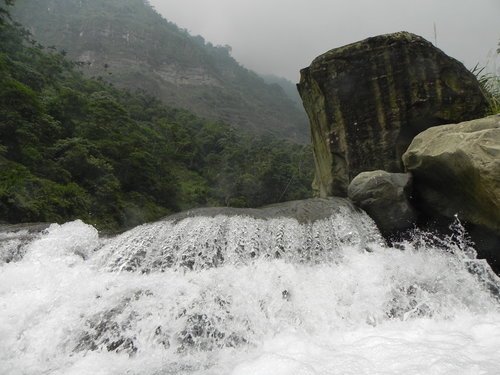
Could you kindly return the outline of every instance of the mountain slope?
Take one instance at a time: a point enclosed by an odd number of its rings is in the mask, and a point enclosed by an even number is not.
[[[283,77],[278,76],[271,74],[261,75],[265,82],[269,84],[274,84],[280,86],[288,97],[294,102],[296,106],[302,109],[303,107],[302,101],[297,89],[296,84],[289,80]]]
[[[214,46],[199,36],[194,37],[163,18],[148,4],[142,0],[17,0],[12,13],[16,20],[28,27],[37,40],[46,45],[66,51],[71,59],[84,62],[84,72],[90,76],[100,76],[118,86],[131,89],[142,89],[170,105],[185,108],[205,117],[222,121],[261,134],[271,134],[303,143],[308,141],[308,127],[305,112],[296,106],[279,86],[266,84],[262,78],[238,64],[230,55],[230,47]]]
[[[311,149],[269,136],[256,136],[224,124],[200,118],[187,111],[168,107],[153,97],[140,93],[131,93],[115,88],[104,82],[86,78],[62,54],[42,48],[20,27],[10,23],[0,0],[0,222],[63,222],[79,218],[101,229],[116,230],[155,220],[169,213],[198,206],[229,206],[248,207],[309,197],[312,166]]]

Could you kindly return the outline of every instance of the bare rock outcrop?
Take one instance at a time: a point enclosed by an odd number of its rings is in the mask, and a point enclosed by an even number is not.
[[[475,77],[458,61],[448,56],[421,37],[405,32],[374,37],[329,51],[315,59],[309,67],[301,70],[301,77],[298,89],[309,117],[315,156],[316,172],[313,186],[319,196],[346,196],[349,182],[361,172],[381,169],[390,172],[402,172],[401,157],[415,135],[430,127],[443,124],[460,122],[485,116],[487,102]]]

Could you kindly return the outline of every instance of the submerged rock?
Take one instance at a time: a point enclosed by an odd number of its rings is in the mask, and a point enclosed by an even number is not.
[[[300,223],[309,223],[328,218],[332,215],[347,211],[355,212],[357,209],[350,201],[344,198],[336,197],[330,197],[328,198],[316,198],[284,202],[270,205],[259,208],[243,208],[221,207],[213,207],[192,209],[169,216],[165,219],[176,222],[189,217],[214,217],[219,215],[230,216],[246,216],[258,219],[267,219],[283,217],[296,219]]]
[[[412,181],[410,173],[390,173],[378,170],[361,173],[353,179],[348,188],[348,197],[358,206],[367,212],[376,223],[382,233],[389,236],[399,231],[410,228],[416,222],[416,214],[409,200],[412,187],[411,183]]]
[[[500,235],[500,114],[458,124],[447,125],[430,128],[415,137],[407,151],[403,156],[405,169],[413,174],[416,197],[418,202],[419,209],[432,216],[443,216],[451,219],[456,213],[459,218],[465,220],[470,223],[486,227]]]
[[[487,106],[486,100],[475,77],[458,61],[448,56],[421,37],[405,32],[374,37],[329,51],[315,59],[309,67],[301,70],[301,77],[298,89],[309,117],[315,157],[316,172],[313,186],[319,196],[346,196],[349,183],[360,172],[380,169],[392,172],[402,172],[401,157],[415,135],[432,126],[468,120],[484,116]]]
[[[228,264],[248,264],[258,259],[281,259],[288,262],[316,264],[337,261],[343,257],[345,247],[362,252],[373,250],[384,242],[373,220],[362,210],[354,206],[347,198],[317,198],[281,203],[257,209],[211,208],[194,209],[167,217],[161,221],[137,227],[122,234],[101,248],[98,263],[111,271],[149,272],[164,271],[169,269],[186,270],[200,270],[222,267]]]
[[[50,225],[49,223],[22,223],[20,224],[0,224],[0,266],[4,263],[8,263],[22,259],[33,240],[40,237],[41,235]]]

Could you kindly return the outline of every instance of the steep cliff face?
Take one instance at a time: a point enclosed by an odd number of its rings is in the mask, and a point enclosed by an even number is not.
[[[66,51],[71,59],[82,62],[82,68],[88,76],[99,76],[119,87],[145,90],[169,105],[188,109],[199,115],[216,120],[220,120],[255,133],[268,134],[303,143],[309,140],[306,114],[284,92],[279,86],[266,84],[264,80],[253,72],[243,67],[230,56],[230,46],[213,46],[200,36],[194,37],[162,17],[144,0],[17,0],[12,13],[15,19],[30,29],[37,41]]]
[[[314,187],[318,195],[323,197],[332,195],[345,196],[348,184],[360,172],[379,169],[391,172],[402,171],[401,157],[415,135],[429,127],[441,124],[454,123],[480,117],[486,112],[487,105],[476,78],[459,62],[451,58],[419,36],[404,32],[378,36],[329,51],[315,59],[310,66],[301,71],[301,78],[298,88],[310,121],[316,168]]]

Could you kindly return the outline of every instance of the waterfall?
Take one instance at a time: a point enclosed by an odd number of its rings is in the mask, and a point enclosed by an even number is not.
[[[500,370],[500,281],[483,260],[478,260],[459,223],[455,224],[454,235],[444,238],[416,231],[411,238],[391,246],[385,244],[374,224],[365,213],[343,206],[309,222],[292,215],[257,215],[254,211],[218,212],[212,215],[186,215],[140,226],[116,236],[102,238],[94,227],[77,221],[37,229],[9,228],[0,231],[0,374],[6,374],[357,374],[498,374]]]

